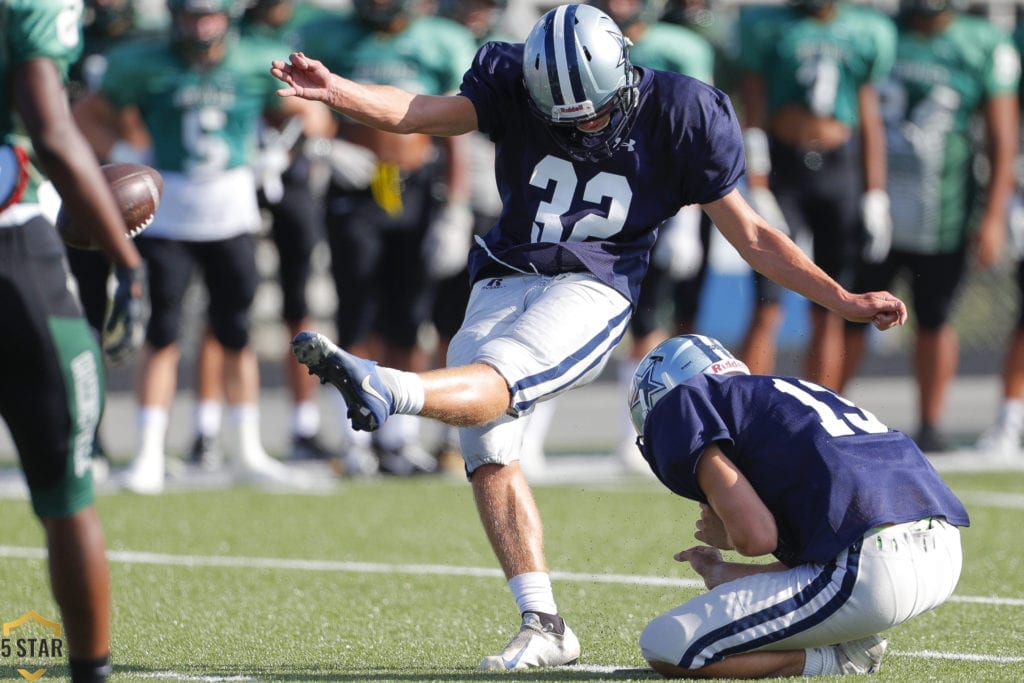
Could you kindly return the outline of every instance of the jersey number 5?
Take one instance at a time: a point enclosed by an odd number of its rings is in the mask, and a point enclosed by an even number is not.
[[[817,412],[822,426],[830,436],[837,437],[853,435],[859,433],[881,434],[888,432],[888,427],[882,423],[870,412],[859,408],[849,401],[822,386],[800,379],[798,384],[786,379],[773,378],[773,384],[778,390],[795,398],[803,404]],[[843,406],[839,414],[823,400],[815,396],[816,393]]]

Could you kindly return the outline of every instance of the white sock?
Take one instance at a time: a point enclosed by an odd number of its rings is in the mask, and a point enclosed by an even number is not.
[[[293,435],[306,438],[314,436],[319,432],[321,421],[321,416],[318,402],[307,400],[293,404],[291,424]]]
[[[381,380],[391,393],[394,405],[394,414],[402,414],[417,415],[422,411],[425,399],[425,389],[422,379],[415,373],[378,366],[377,371]]]
[[[558,613],[549,574],[545,572],[529,572],[509,578],[508,584],[521,614],[528,611],[544,613],[553,615]]]
[[[142,406],[137,413],[137,423],[138,445],[136,452],[137,457],[143,454],[158,454],[162,456],[164,452],[165,440],[169,422],[169,414],[167,410],[161,407],[151,406]]]
[[[841,673],[837,657],[835,646],[827,646],[825,647],[809,648],[805,650],[806,656],[802,676],[834,675]]]
[[[220,432],[223,406],[222,402],[215,400],[200,400],[195,407],[195,427],[197,434],[207,437],[214,437]]]
[[[261,441],[259,417],[259,407],[254,404],[235,404],[228,407],[228,421],[236,440],[234,457],[240,462],[248,462],[265,459],[269,457],[263,449]]]
[[[1005,428],[1018,432],[1024,427],[1024,399],[1017,398],[1004,400],[1001,411],[1000,420]]]

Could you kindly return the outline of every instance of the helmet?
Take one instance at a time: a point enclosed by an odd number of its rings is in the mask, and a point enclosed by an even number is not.
[[[638,434],[643,434],[644,423],[651,409],[670,389],[699,374],[729,375],[734,374],[750,374],[746,365],[735,357],[716,339],[700,335],[682,335],[664,341],[652,350],[643,358],[635,371],[628,395],[628,403],[632,422]]]
[[[657,21],[662,3],[657,0],[626,0],[626,7],[630,11],[617,14],[615,10],[617,3],[613,0],[587,0],[589,4],[608,14],[623,30],[637,23],[649,24]]]
[[[594,161],[609,157],[627,136],[634,122],[638,102],[637,75],[629,59],[628,49],[631,44],[618,27],[603,11],[588,5],[562,5],[545,13],[531,31],[524,44],[523,67],[525,84],[534,113],[548,123],[555,140],[572,159]],[[578,130],[577,125],[599,119],[610,114],[609,123],[599,131],[585,132]]]
[[[398,17],[408,15],[411,11],[413,4],[412,0],[353,0],[353,4],[356,14],[362,22],[373,29],[381,29],[385,28]]]
[[[99,2],[95,0],[87,0],[85,7],[85,13],[83,17],[83,29],[88,33],[102,39],[118,38],[133,30],[135,19],[135,8],[133,3],[128,0],[113,0],[106,2]]]
[[[235,0],[167,0],[167,6],[171,15],[171,23],[170,34],[172,43],[188,59],[200,59],[211,49],[225,40],[233,22],[244,8],[244,4]],[[224,14],[228,21],[212,30],[197,23],[196,16]]]

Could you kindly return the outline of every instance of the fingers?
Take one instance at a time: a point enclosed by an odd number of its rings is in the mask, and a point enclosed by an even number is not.
[[[695,546],[679,552],[673,556],[676,561],[683,562],[688,562],[697,555],[705,553],[709,551],[714,551],[708,546],[701,545],[703,546]]]

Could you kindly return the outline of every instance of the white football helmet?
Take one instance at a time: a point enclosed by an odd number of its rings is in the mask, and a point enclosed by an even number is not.
[[[642,435],[645,421],[651,409],[670,389],[692,377],[702,373],[719,375],[750,374],[749,370],[743,362],[737,359],[716,339],[700,335],[682,335],[666,340],[653,349],[642,359],[635,372],[628,395],[628,403],[632,422],[638,434]]]
[[[544,14],[531,31],[525,42],[523,60],[524,81],[534,112],[549,124],[556,141],[573,159],[593,161],[609,157],[626,138],[634,122],[638,101],[638,76],[629,59],[630,42],[611,18],[599,9],[588,5],[571,4],[557,7]],[[579,124],[595,120],[611,113],[610,123],[599,131],[585,133],[576,129]]]

